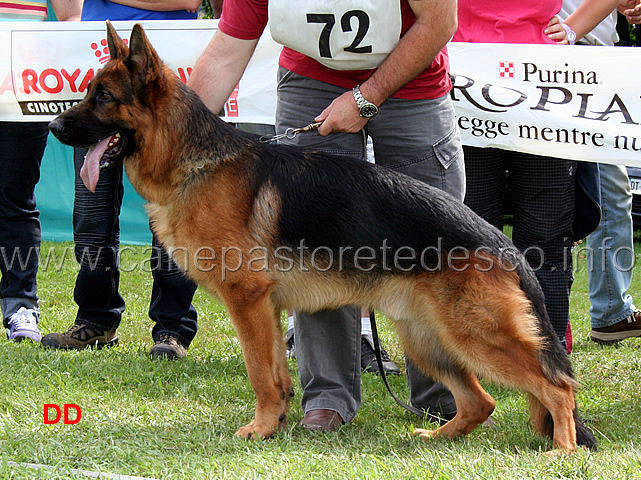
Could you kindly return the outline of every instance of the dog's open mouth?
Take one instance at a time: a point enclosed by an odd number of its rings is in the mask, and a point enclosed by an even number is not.
[[[98,181],[101,170],[108,168],[114,165],[120,157],[126,143],[125,136],[119,132],[101,140],[89,148],[80,172],[80,175],[85,185],[90,191],[94,192]]]

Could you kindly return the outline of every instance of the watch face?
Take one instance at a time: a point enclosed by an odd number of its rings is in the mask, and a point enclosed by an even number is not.
[[[371,104],[367,104],[360,108],[360,115],[366,118],[371,118],[375,116],[378,112],[378,108],[375,105]]]

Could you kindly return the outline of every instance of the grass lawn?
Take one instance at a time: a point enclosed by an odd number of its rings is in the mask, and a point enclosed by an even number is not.
[[[296,388],[287,428],[267,441],[246,441],[233,437],[237,428],[253,418],[254,396],[246,375],[240,348],[223,306],[199,289],[194,303],[200,314],[200,329],[186,359],[173,362],[149,358],[151,321],[147,315],[151,284],[151,273],[139,268],[121,275],[121,291],[128,305],[119,331],[120,345],[112,349],[71,352],[46,350],[31,343],[14,344],[1,339],[0,355],[3,377],[0,387],[0,479],[87,478],[73,470],[79,470],[162,479],[300,479],[474,479],[620,479],[641,478],[641,397],[641,339],[630,339],[617,346],[602,347],[588,340],[589,326],[586,267],[579,263],[572,295],[571,314],[574,337],[573,364],[582,386],[577,397],[581,413],[599,441],[599,452],[550,457],[543,453],[551,447],[549,440],[535,436],[528,422],[527,405],[521,393],[486,385],[497,401],[494,427],[482,426],[460,440],[436,440],[428,444],[412,436],[412,428],[429,424],[397,406],[378,377],[363,374],[363,404],[356,420],[336,433],[312,434],[296,428],[302,416],[295,360],[289,361]],[[45,243],[42,250],[55,252],[57,258],[39,276],[43,333],[66,330],[74,320],[73,288],[77,269],[71,244]],[[78,405],[82,410],[82,419],[76,425],[44,425],[43,408],[45,403]],[[402,351],[388,323],[382,321],[380,331],[391,357],[402,365]],[[145,247],[136,247],[123,256],[123,269],[146,258]],[[400,398],[409,398],[404,377],[389,379]],[[641,276],[636,274],[631,292],[640,294]],[[37,470],[19,465],[29,463],[54,467]]]

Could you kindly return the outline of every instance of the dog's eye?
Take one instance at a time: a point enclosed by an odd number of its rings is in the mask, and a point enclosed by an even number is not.
[[[113,98],[110,92],[103,90],[104,91],[100,91],[97,96],[97,99],[101,101],[109,101]]]

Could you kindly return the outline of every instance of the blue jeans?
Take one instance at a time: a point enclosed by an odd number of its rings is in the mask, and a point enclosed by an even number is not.
[[[36,278],[38,269],[38,252],[41,241],[41,229],[34,191],[40,176],[40,165],[47,141],[48,131],[46,122],[0,122],[0,303],[4,321],[21,307],[37,309],[38,303]]]
[[[365,160],[367,135],[372,138],[376,164],[381,164],[447,191],[462,201],[465,189],[464,165],[459,133],[455,123],[454,112],[449,95],[433,100],[405,100],[391,98],[381,105],[380,113],[368,122],[364,131],[357,133],[337,133],[322,137],[316,131],[300,134],[287,143],[314,147],[334,154],[354,157]],[[305,412],[316,409],[327,409],[337,411],[345,422],[352,421],[361,403],[360,367],[361,335],[361,310],[356,307],[347,307],[334,311],[323,311],[312,315],[295,312],[295,337],[298,369],[303,390],[302,403]],[[305,126],[346,89],[303,77],[281,68],[279,72],[276,133],[283,133],[287,128]],[[408,373],[411,401],[416,407],[450,413],[456,409],[452,395],[443,385],[422,375],[415,368],[409,367]]]
[[[74,299],[78,306],[77,320],[108,330],[118,329],[126,303],[119,292],[120,272],[118,266],[119,232],[119,217],[123,195],[123,167],[113,167],[102,171],[94,194],[85,188],[79,174],[87,149],[75,149],[74,155],[76,175],[73,220],[76,259],[80,265],[74,291]],[[149,316],[156,323],[151,334],[155,341],[159,335],[166,333],[178,338],[184,346],[188,347],[197,332],[197,313],[191,302],[197,286],[183,274],[156,239],[154,234],[150,264],[153,280]]]
[[[602,218],[598,228],[587,237],[588,279],[590,306],[591,328],[602,328],[615,324],[632,314],[635,309],[632,298],[628,291],[631,283],[634,260],[633,227],[631,214],[632,204],[632,195],[626,169],[622,166],[605,164],[599,164]]]

